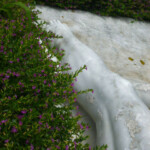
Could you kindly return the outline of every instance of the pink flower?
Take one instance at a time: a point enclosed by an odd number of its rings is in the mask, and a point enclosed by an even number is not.
[[[26,144],[30,143],[29,142],[29,140],[26,140]]]
[[[79,106],[76,106],[76,109],[79,109]]]
[[[42,115],[39,115],[40,120],[42,117]]]
[[[49,128],[49,126],[47,122],[46,124],[46,128]]]
[[[49,65],[49,67],[53,67],[53,65]]]
[[[8,143],[9,139],[8,139],[4,141],[6,142],[4,143]]]
[[[22,126],[23,122],[22,124],[22,121],[19,121],[19,125]]]
[[[77,111],[76,116],[81,115],[79,111],[78,113]]]
[[[39,121],[39,124],[42,125],[42,122]]]
[[[21,75],[18,73],[15,74],[17,78],[19,76]]]
[[[8,95],[8,99],[11,99],[10,95],[9,97]]]
[[[25,116],[23,115],[19,115],[16,117],[20,120]]]
[[[56,130],[60,131],[61,130],[57,127],[56,126]]]
[[[8,26],[4,28],[6,28],[7,31],[9,28]]]
[[[51,139],[54,144],[54,142],[56,140],[53,139]]]
[[[67,144],[66,149],[67,150],[69,150],[69,146]]]
[[[75,148],[76,150],[76,141],[74,141]]]
[[[1,73],[3,74],[0,74],[0,78],[1,77],[5,74]]]
[[[80,123],[80,128],[83,129],[82,123],[81,125]]]
[[[9,120],[2,120],[1,123],[4,123],[8,121]]]
[[[7,72],[7,73],[11,73],[11,72],[10,68]]]
[[[31,147],[30,150],[34,150],[34,147],[31,143]]]
[[[39,94],[40,90],[40,89],[38,89],[37,91]]]
[[[76,93],[76,92],[73,88],[73,92]]]
[[[16,133],[17,131],[17,130],[14,126],[11,131],[12,133]]]
[[[54,130],[54,127],[51,127],[51,130]]]
[[[77,101],[75,97],[74,101],[76,102]]]
[[[53,114],[51,114],[51,118],[53,119]]]
[[[60,147],[56,145],[56,148],[59,149],[60,149]]]
[[[74,83],[72,83],[71,86],[74,86]]]
[[[19,58],[17,58],[17,62],[19,62]]]
[[[19,81],[19,83],[17,84],[21,85],[23,84]]]
[[[10,76],[9,75],[5,75],[5,78],[9,78]]]
[[[21,112],[22,114],[26,114],[28,112],[26,110],[22,110]]]
[[[87,125],[86,127],[87,131],[89,127]]]
[[[37,86],[32,86],[32,89],[35,89],[36,87]]]
[[[13,61],[9,61],[9,63],[13,63]]]

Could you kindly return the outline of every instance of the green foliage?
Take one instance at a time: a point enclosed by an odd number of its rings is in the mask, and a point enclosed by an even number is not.
[[[28,23],[29,21],[29,27],[31,27],[31,12],[28,7],[25,6],[24,3],[20,2],[9,3],[4,5],[2,4],[4,3],[0,2],[1,6],[0,11],[2,11],[7,12],[4,14],[7,14],[10,20],[11,18],[11,20],[14,19],[12,15],[13,15],[12,12],[12,8],[10,8],[16,5],[20,6],[22,8],[26,11],[26,14],[29,20]]]
[[[86,66],[82,67],[73,74],[63,73],[65,71],[71,68],[66,68],[67,64],[61,66],[60,62],[65,54],[60,52],[56,54],[52,51],[56,48],[49,49],[47,44],[52,42],[47,39],[54,38],[61,38],[53,33],[48,33],[40,27],[46,22],[36,25],[31,22],[37,22],[38,18],[36,12],[32,12],[26,7],[27,3],[23,2],[12,3],[12,1],[7,3],[2,1],[1,10],[7,13],[2,15],[0,19],[0,93],[0,145],[0,149],[5,149],[18,150],[22,149],[24,150],[33,148],[38,150],[39,149],[43,150],[50,147],[54,150],[58,148],[72,150],[76,148],[80,150],[84,150],[89,149],[89,144],[82,145],[81,142],[88,138],[82,135],[86,128],[86,124],[82,122],[79,125],[78,121],[81,117],[80,115],[76,116],[72,116],[71,110],[75,109],[73,105],[76,99],[77,95],[88,92],[93,91],[92,89],[77,92],[73,88],[74,79]],[[46,59],[47,55],[45,52],[46,47],[48,49],[48,53],[59,58],[59,62],[54,62],[50,59]],[[24,13],[17,7],[15,5],[20,6],[26,10],[26,15],[21,15]],[[39,44],[38,36],[42,40],[42,44]],[[76,139],[72,140],[72,135],[76,135]],[[34,9],[35,7],[31,5],[30,10]],[[14,6],[16,11],[10,10]],[[15,16],[14,12],[19,15]],[[63,107],[58,107],[59,105]]]
[[[78,143],[85,139],[82,135],[80,135],[83,131],[79,127],[77,122],[80,116],[72,117],[70,112],[73,108],[72,104],[77,94],[72,92],[73,89],[71,85],[73,81],[73,76],[66,74],[61,74],[58,72],[63,71],[62,72],[66,70],[63,65],[60,69],[55,67],[61,63],[56,63],[44,58],[47,56],[42,47],[38,46],[36,37],[40,37],[42,40],[44,45],[48,48],[46,44],[47,40],[43,39],[46,37],[49,38],[53,36],[53,34],[49,34],[44,31],[39,30],[41,25],[36,26],[33,24],[31,24],[30,33],[28,28],[24,27],[30,25],[25,21],[21,21],[26,19],[24,15],[22,18],[12,18],[15,20],[10,20],[11,18],[6,19],[7,16],[2,16],[3,18],[0,23],[1,31],[0,29],[1,49],[0,58],[1,62],[0,67],[1,68],[0,73],[0,83],[1,87],[0,92],[0,118],[1,124],[0,149],[6,148],[9,149],[28,149],[33,146],[37,149],[41,149],[46,148],[50,146],[55,150],[57,145],[64,149],[70,143],[70,149],[74,149],[74,143],[70,140],[73,134],[77,135],[76,142],[79,149],[84,147]],[[64,104],[66,101],[66,99],[62,97],[64,96],[63,90],[67,91],[65,95],[68,100],[69,104],[64,106],[63,108],[57,108],[56,105]],[[23,116],[22,120],[17,118],[19,114]],[[40,115],[44,115],[42,119],[38,119]],[[54,55],[53,50],[49,50],[50,53]],[[55,128],[51,131],[49,130],[51,127]],[[42,84],[45,82],[50,82],[47,84]],[[61,114],[64,119],[64,122],[60,115]],[[48,128],[43,127],[47,124]],[[33,77],[36,73],[37,77]],[[45,95],[49,92],[49,96]],[[29,144],[25,144],[29,140]],[[84,145],[85,149],[88,145]],[[57,76],[56,77],[55,72],[57,72]],[[59,142],[56,142],[58,138]],[[60,60],[63,58],[61,56]]]
[[[68,1],[64,0],[42,0],[36,0],[36,2],[37,4],[50,6],[63,9],[80,10],[88,11],[89,12],[99,15],[103,16],[122,17],[128,17],[134,19],[134,21],[140,20],[141,21],[146,21],[150,22],[150,5],[149,1],[143,0],[140,1],[138,0],[131,1],[127,0],[108,0],[110,1],[102,0],[83,0],[85,1],[78,0],[74,1],[72,0]],[[130,22],[133,23],[133,21]]]

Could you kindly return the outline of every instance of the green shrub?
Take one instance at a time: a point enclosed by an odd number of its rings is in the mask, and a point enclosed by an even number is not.
[[[40,19],[37,16],[38,12],[29,12],[27,1],[23,3],[11,0],[8,1],[2,0],[0,9],[2,12],[0,18],[0,92],[0,149],[19,150],[34,149],[47,150],[51,148],[52,150],[59,149],[78,149],[89,149],[89,144],[82,145],[81,142],[87,139],[87,137],[81,136],[87,127],[87,125],[83,122],[79,124],[78,122],[81,117],[80,115],[75,117],[72,116],[71,110],[74,109],[73,105],[76,100],[77,95],[92,91],[92,89],[77,92],[73,88],[74,84],[73,83],[77,76],[86,66],[82,67],[73,74],[60,73],[72,69],[67,67],[68,63],[61,67],[60,61],[64,55],[64,51],[54,54],[55,47],[51,49],[48,48],[49,38],[60,38],[53,33],[44,31],[41,27],[45,22],[37,25],[33,24],[33,20],[35,22]],[[53,62],[51,59],[55,54],[58,59],[58,62]],[[46,48],[51,55],[50,59],[44,59],[47,57]],[[76,135],[76,139],[72,140],[72,135]],[[40,44],[38,38],[42,39],[42,44]],[[31,5],[30,10],[34,9],[35,7]],[[29,1],[33,4],[33,0]],[[5,14],[6,11],[9,10],[9,12]],[[61,104],[61,108],[57,106]]]

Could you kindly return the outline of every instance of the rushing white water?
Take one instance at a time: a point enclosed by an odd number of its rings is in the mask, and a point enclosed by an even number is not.
[[[38,16],[49,23],[44,27],[47,31],[51,30],[55,33],[63,36],[63,39],[55,39],[53,44],[59,48],[63,48],[66,54],[63,59],[63,63],[67,62],[71,65],[72,69],[70,72],[74,72],[85,64],[87,66],[87,70],[85,70],[77,76],[77,81],[74,86],[78,90],[84,90],[90,88],[94,88],[94,93],[83,94],[79,96],[77,101],[80,105],[80,108],[87,120],[91,122],[93,130],[89,131],[91,137],[89,142],[91,146],[97,145],[108,144],[108,150],[145,150],[150,149],[150,113],[148,108],[150,107],[150,84],[149,67],[150,63],[149,59],[150,49],[150,33],[150,23],[142,22],[129,23],[133,19],[122,18],[102,17],[86,12],[80,11],[70,12],[72,11],[59,10],[48,7],[36,7],[43,13]],[[57,19],[61,22],[55,20]]]

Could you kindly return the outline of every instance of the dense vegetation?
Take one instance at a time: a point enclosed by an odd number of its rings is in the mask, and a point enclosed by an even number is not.
[[[127,17],[132,18],[136,20],[145,21],[150,22],[150,0],[66,0],[36,0],[36,3],[41,5],[52,6],[58,8],[65,9],[78,10],[82,10],[90,12],[98,15],[105,16],[120,17]]]
[[[79,113],[75,116],[72,115],[71,110],[79,108],[73,108],[73,104],[76,100],[77,95],[91,91],[92,89],[76,92],[73,87],[73,83],[77,75],[87,66],[84,66],[78,70],[73,74],[64,73],[62,72],[72,69],[66,64],[63,66],[59,63],[64,55],[64,50],[54,54],[54,49],[56,52],[56,47],[49,49],[48,45],[52,42],[48,38],[60,38],[53,33],[44,31],[41,27],[44,23],[36,25],[32,22],[36,22],[40,19],[37,16],[38,12],[32,12],[30,11],[36,7],[29,5],[35,1],[31,0],[23,0],[20,2],[13,0],[7,0],[9,1],[2,0],[0,3],[0,67],[0,149],[3,150],[10,149],[8,150],[33,149],[47,150],[54,149],[70,150],[77,149],[91,149],[88,144],[82,145],[82,141],[88,138],[82,135],[85,130],[90,127],[84,123],[78,121],[81,117]],[[50,59],[55,55],[59,61],[55,62]],[[49,59],[46,58],[48,54],[52,54]],[[47,47],[48,53],[46,53],[45,51]],[[42,42],[40,44],[39,38]],[[101,148],[105,149],[106,146]]]
[[[0,5],[0,136],[0,149],[9,149],[13,150],[28,149],[52,150],[59,149],[74,150],[75,148],[78,150],[86,150],[90,149],[89,144],[82,145],[81,142],[88,138],[82,135],[85,130],[90,127],[84,123],[80,123],[78,122],[81,117],[78,113],[76,117],[72,116],[71,110],[74,109],[73,104],[76,100],[77,95],[87,92],[92,92],[92,88],[85,91],[75,91],[73,87],[74,86],[73,82],[76,81],[76,76],[87,66],[84,66],[78,70],[74,74],[60,73],[71,69],[67,64],[63,66],[59,63],[64,55],[64,49],[62,52],[54,53],[57,47],[49,48],[48,45],[52,43],[48,38],[60,38],[53,33],[44,31],[42,28],[43,23],[36,25],[32,22],[36,22],[40,19],[37,16],[38,12],[31,12],[35,4],[44,4],[50,6],[68,9],[68,8],[75,9],[87,10],[96,14],[114,16],[125,16],[141,20],[141,19],[149,21],[150,19],[150,11],[149,13],[150,1],[141,1],[137,0],[131,1],[105,1],[92,0],[78,1],[64,1],[55,0],[55,2],[51,0],[42,1],[42,3],[38,0],[34,1],[35,0],[1,0]],[[45,58],[49,55],[45,52],[46,47],[51,55],[50,59]],[[55,62],[51,59],[55,55],[59,61]],[[108,146],[103,146],[98,149],[105,150]],[[38,42],[41,38],[42,43]],[[76,135],[74,139],[72,137]]]

